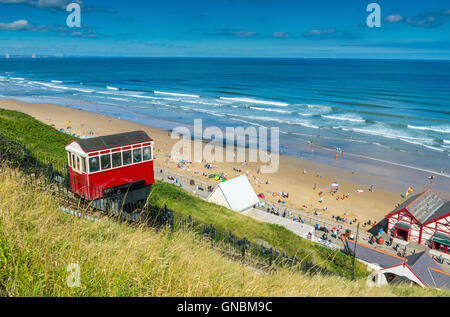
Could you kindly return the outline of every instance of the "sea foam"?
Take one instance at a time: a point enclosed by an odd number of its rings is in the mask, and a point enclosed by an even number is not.
[[[193,98],[197,98],[201,97],[199,95],[187,94],[176,93],[170,92],[154,91],[155,94],[169,95],[173,96],[188,97]]]
[[[450,134],[450,126],[419,126],[409,125],[407,126],[409,129],[422,130],[431,131],[435,132],[442,133]]]
[[[334,120],[347,121],[354,122],[358,122],[362,123],[366,120],[359,116],[351,114],[337,114],[335,115],[321,115],[321,117],[328,119]]]
[[[250,98],[239,98],[225,97],[221,97],[218,99],[231,101],[238,102],[250,103],[261,104],[265,104],[274,106],[278,106],[285,107],[290,105],[288,103],[271,101],[262,100],[258,100]]]

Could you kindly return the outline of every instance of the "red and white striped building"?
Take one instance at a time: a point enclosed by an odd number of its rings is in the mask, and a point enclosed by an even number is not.
[[[411,197],[386,216],[388,220],[387,232],[397,238],[401,238],[405,240],[425,245],[445,253],[450,253],[450,202],[445,202],[429,189],[419,194]]]

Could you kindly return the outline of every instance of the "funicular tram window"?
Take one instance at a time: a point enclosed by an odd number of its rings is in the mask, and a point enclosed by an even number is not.
[[[142,161],[142,153],[141,148],[137,149],[134,149],[133,152],[133,163],[138,163]]]
[[[121,153],[119,152],[114,152],[116,153],[112,153],[112,167],[114,168],[116,167],[120,167],[122,165],[121,158]]]
[[[111,167],[111,156],[110,154],[106,154],[101,156],[101,169],[103,170],[110,169]]]
[[[75,154],[71,154],[72,160],[71,158],[73,170],[74,169],[76,170],[77,169],[76,164],[76,158]]]
[[[150,145],[149,147],[147,147],[143,148],[143,160],[146,161],[151,160],[152,156],[152,153]]]
[[[121,152],[123,153],[123,165],[128,165],[132,163],[131,152],[131,150],[129,150]]]
[[[90,158],[89,159],[89,168],[90,172],[96,172],[100,170],[99,157],[92,157]]]
[[[72,167],[76,172],[80,172],[80,160],[78,156],[74,154],[72,154],[72,163],[73,163]]]

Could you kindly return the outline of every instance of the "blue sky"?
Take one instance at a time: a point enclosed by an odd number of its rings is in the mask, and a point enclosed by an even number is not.
[[[165,0],[158,1],[116,0],[86,0],[78,1],[81,5],[81,28],[70,28],[65,24],[69,13],[64,9],[70,0],[0,0],[0,54],[20,55],[77,56],[121,56],[154,57],[159,56],[182,57],[275,57],[306,58],[387,58],[410,59],[450,59],[450,0],[385,0],[381,1],[347,0],[343,1],[331,0]],[[366,24],[366,5],[376,1],[381,7],[381,28],[369,28]]]

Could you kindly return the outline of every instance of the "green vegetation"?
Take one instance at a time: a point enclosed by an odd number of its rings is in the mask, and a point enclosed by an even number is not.
[[[62,133],[51,127],[41,122],[26,114],[16,111],[0,109],[0,134],[5,136],[10,139],[14,140],[26,145],[28,149],[34,152],[38,152],[52,160],[65,163],[67,160],[67,155],[65,151],[65,145],[75,138],[67,134]]]
[[[212,247],[208,241],[198,241],[190,231],[180,230],[173,233],[122,224],[107,218],[95,222],[63,213],[49,191],[44,193],[35,183],[31,183],[7,169],[2,169],[0,177],[0,244],[2,252],[0,258],[0,296],[345,296],[449,296],[450,292],[414,287],[400,286],[368,287],[364,278],[354,281],[337,276],[309,275],[287,269],[278,269],[270,271],[259,271],[231,260]],[[68,266],[73,263],[79,264],[81,286],[71,288],[67,283],[71,276]]]
[[[207,202],[197,197],[174,185],[158,181],[153,187],[149,199],[149,203],[154,206],[164,207],[164,206],[186,216],[190,215],[193,219],[206,224],[212,224],[216,229],[226,233],[231,232],[232,234],[242,238],[245,237],[253,242],[259,242],[263,241],[276,248],[292,256],[294,255],[302,261],[310,261],[321,267],[325,267],[329,270],[347,276],[351,276],[352,268],[352,258],[349,256],[339,251],[334,251],[302,238],[283,227],[278,225],[260,222],[252,218],[229,210],[221,206]],[[368,275],[365,265],[357,261],[355,273],[355,277],[364,277]]]
[[[0,270],[0,296],[141,296],[386,296],[450,296],[449,292],[397,286],[368,289],[363,277],[367,275],[364,265],[358,263],[356,269],[356,281],[336,276],[309,275],[290,269],[280,268],[270,273],[258,272],[231,261],[210,247],[210,243],[198,241],[190,232],[179,230],[172,234],[121,224],[107,219],[100,222],[93,222],[62,213],[49,193],[42,193],[24,182],[22,178],[5,177],[6,169],[0,173]],[[171,184],[155,182],[148,202],[161,208],[165,205],[179,214],[192,217],[196,221],[206,224],[213,224],[219,231],[231,233],[257,243],[264,242],[288,254],[347,276],[351,274],[351,258],[340,252],[335,252],[301,238],[281,226],[263,223],[202,200]],[[26,145],[28,149],[42,153],[50,160],[66,163],[65,145],[74,138],[36,120],[30,116],[19,112],[0,109],[0,134]],[[82,271],[82,285],[79,289],[66,286],[67,268],[69,263],[79,263]]]
[[[245,237],[251,241],[257,243],[264,242],[291,256],[295,256],[300,260],[313,262],[314,264],[345,276],[352,276],[352,258],[338,251],[333,251],[304,239],[281,226],[259,222],[251,218],[233,212],[223,207],[209,203],[173,185],[162,182],[156,182],[152,187],[149,203],[163,208],[166,203],[168,208],[173,209],[176,213],[187,216],[191,215],[193,219],[208,225],[213,224],[219,230],[226,233],[230,232],[241,238]],[[0,133],[5,135],[12,139],[26,144],[29,149],[45,154],[48,159],[60,162],[66,162],[66,156],[64,148],[67,143],[74,138],[38,121],[29,115],[14,111],[0,109]],[[364,277],[368,274],[363,264],[357,262],[355,273],[355,277]]]

